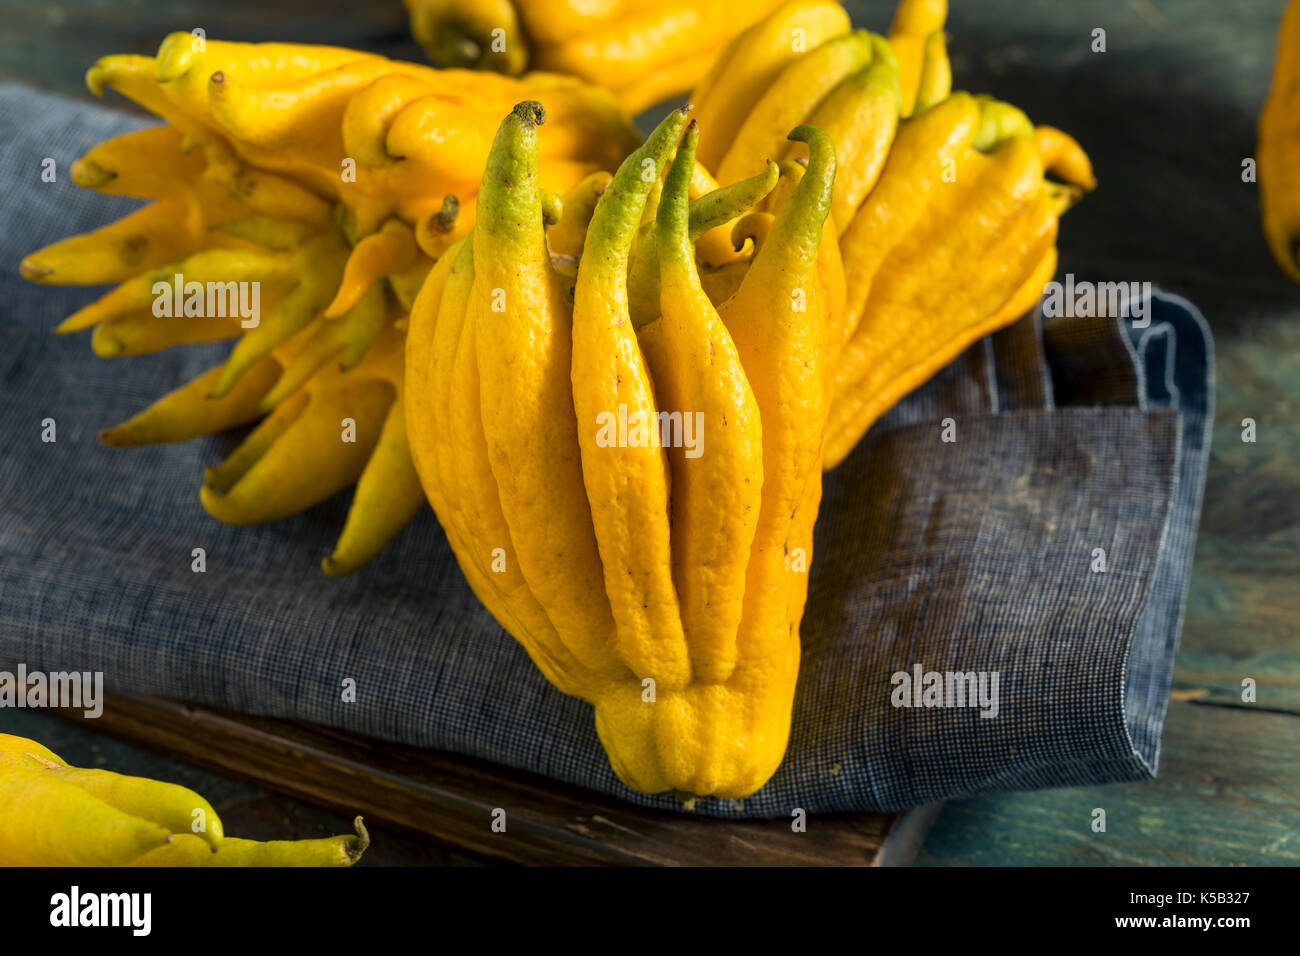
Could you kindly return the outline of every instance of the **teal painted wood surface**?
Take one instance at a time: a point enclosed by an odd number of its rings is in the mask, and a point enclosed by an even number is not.
[[[918,858],[919,865],[1299,865],[1300,857],[1300,719],[1292,715],[1175,701],[1171,704],[1158,780],[1150,782],[988,796],[946,804]],[[1105,810],[1105,833],[1092,830],[1095,809]]]
[[[1157,782],[993,796],[948,804],[918,860],[924,864],[1296,864],[1300,831],[1300,476],[1300,289],[1286,281],[1268,256],[1260,230],[1257,187],[1241,180],[1242,161],[1254,154],[1256,118],[1268,90],[1282,0],[1224,3],[1189,0],[1053,3],[953,2],[949,26],[958,86],[989,90],[1023,105],[1035,120],[1061,126],[1079,138],[1095,161],[1101,188],[1068,214],[1061,227],[1062,270],[1084,277],[1149,281],[1187,296],[1203,310],[1216,336],[1218,396],[1207,488],[1175,678],[1176,700],[1171,706]],[[1107,30],[1108,53],[1092,54],[1086,41],[1095,27]],[[1092,834],[1089,813],[1098,806],[1108,809],[1108,833]],[[1245,677],[1257,682],[1257,704],[1240,701]],[[1256,421],[1256,442],[1242,442],[1244,418]]]
[[[1093,157],[1101,187],[1065,217],[1061,231],[1061,270],[1082,278],[1149,281],[1187,296],[1202,308],[1216,336],[1218,402],[1206,499],[1175,679],[1176,702],[1171,706],[1160,779],[1153,783],[992,796],[949,804],[927,842],[921,862],[932,864],[1100,863],[1295,863],[1300,836],[1300,497],[1300,288],[1287,282],[1268,256],[1259,227],[1256,185],[1241,181],[1242,161],[1254,155],[1256,118],[1267,91],[1282,0],[950,0],[949,31],[956,87],[994,94],[1022,106],[1036,122],[1058,125],[1078,137]],[[152,53],[165,32],[203,26],[214,37],[340,43],[406,58],[420,57],[406,34],[398,0],[365,4],[289,0],[275,5],[187,0],[107,4],[83,0],[9,0],[0,23],[0,80],[16,80],[84,97],[83,72],[98,56],[111,52]],[[890,21],[892,0],[849,0],[855,24],[883,32]],[[1108,810],[1108,833],[1091,834],[1089,813],[1098,805]],[[1241,705],[1241,681],[1249,676],[1258,683],[1258,704]],[[1257,422],[1257,442],[1241,442],[1243,418]],[[1106,30],[1106,53],[1090,50],[1095,29]],[[85,731],[66,728],[69,742]]]

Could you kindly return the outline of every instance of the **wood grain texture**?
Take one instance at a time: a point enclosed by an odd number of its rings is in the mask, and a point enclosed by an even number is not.
[[[1295,716],[1176,701],[1171,703],[1160,776],[1155,782],[997,795],[949,803],[917,863],[933,865],[1300,865],[1300,721]],[[1095,807],[1106,810],[1106,833],[1094,833],[1090,827]]]
[[[1257,706],[1300,714],[1300,496],[1300,321],[1278,304],[1268,308],[1257,302],[1256,324],[1247,338],[1219,339],[1219,400],[1202,523],[1189,594],[1186,622],[1176,675],[1177,690],[1204,690],[1208,701],[1241,704],[1242,680],[1251,677],[1256,683]],[[1243,442],[1243,419],[1256,422],[1255,443]]]
[[[790,820],[728,821],[639,809],[606,796],[485,762],[380,742],[316,726],[236,714],[152,698],[108,696],[102,716],[92,722],[94,729],[346,814],[360,814],[369,820],[494,862],[533,865],[904,865],[912,861],[936,812],[929,807],[910,814],[850,814],[809,817],[806,832],[794,832]],[[497,810],[505,810],[505,832],[494,832],[492,825]],[[89,722],[77,712],[63,712],[69,720]]]

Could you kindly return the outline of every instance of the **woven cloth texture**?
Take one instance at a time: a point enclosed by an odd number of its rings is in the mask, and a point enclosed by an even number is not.
[[[1112,319],[1027,319],[976,344],[887,414],[826,482],[803,629],[804,652],[788,753],[774,779],[745,801],[701,800],[694,812],[727,816],[786,816],[794,806],[813,812],[900,809],[981,792],[1143,779],[1155,773],[1205,472],[1212,405],[1212,346],[1207,326],[1188,302],[1155,292],[1147,329]],[[35,287],[18,278],[17,263],[27,251],[118,218],[137,203],[78,190],[65,171],[90,146],[143,120],[8,85],[0,88],[0,236],[4,266],[0,279],[0,389],[0,669],[103,671],[110,690],[166,696],[251,713],[313,721],[379,738],[486,758],[656,807],[677,808],[675,799],[634,794],[615,779],[596,737],[589,705],[555,691],[473,597],[428,509],[366,568],[338,581],[318,569],[343,524],[350,491],[290,520],[249,528],[224,527],[203,513],[197,494],[203,467],[222,460],[239,436],[221,435],[182,444],[121,450],[100,445],[96,434],[222,360],[228,345],[184,346],[152,356],[99,360],[82,335],[56,338],[52,327],[102,290]],[[895,674],[920,670],[998,675],[997,707],[895,707]],[[191,550],[205,548],[207,572],[191,571]],[[40,181],[45,156],[56,161],[57,182]],[[40,439],[46,418],[56,420],[57,442]],[[346,679],[356,680],[356,702],[341,700]]]

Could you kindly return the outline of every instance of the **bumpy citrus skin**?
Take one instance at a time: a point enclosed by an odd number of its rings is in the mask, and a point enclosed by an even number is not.
[[[358,861],[369,846],[370,838],[360,816],[353,821],[357,833],[316,839],[261,842],[231,837],[224,840],[219,852],[208,852],[202,841],[186,834],[179,834],[168,844],[151,851],[129,863],[134,867],[348,867]]]
[[[0,855],[0,866],[215,866],[348,866],[357,861],[370,843],[360,816],[355,821],[357,834],[315,840],[259,842],[225,837],[222,821],[207,800],[184,787],[152,779],[120,775],[106,770],[74,768],[36,741],[0,733]]]
[[[763,171],[751,177],[721,188],[696,164],[688,184],[688,193],[697,194],[689,203],[688,228],[692,260],[700,252],[696,242],[707,244],[705,236],[715,231],[727,231],[730,225],[770,194],[778,182],[780,171],[779,165],[769,159]],[[635,240],[628,271],[629,314],[638,329],[660,316],[660,244],[656,239],[656,222],[651,220],[642,223]],[[697,189],[703,177],[707,177],[707,184],[702,191]]]
[[[597,672],[622,671],[613,654],[614,619],[603,593],[603,576],[596,538],[584,490],[570,375],[572,321],[561,278],[552,267],[544,231],[542,195],[537,181],[538,127],[546,118],[538,103],[522,103],[506,118],[497,136],[479,195],[479,214],[473,236],[476,273],[468,320],[475,326],[482,432],[502,517],[523,577],[566,648],[585,666]]]
[[[844,80],[821,102],[808,119],[808,123],[824,130],[835,144],[838,166],[832,210],[838,233],[848,225],[857,209],[875,185],[880,175],[896,134],[900,111],[898,67],[889,57],[881,56]],[[787,151],[787,158],[794,158],[798,144],[792,143]]]
[[[470,353],[461,350],[476,274],[472,236],[454,245],[430,276],[413,307],[407,343],[407,426],[414,463],[424,491],[436,513],[471,588],[504,629],[519,639],[540,671],[559,689],[570,694],[587,671],[565,646],[523,578],[510,535],[498,530],[485,541],[477,523],[473,495],[496,491],[492,481],[486,491],[464,487],[460,479],[457,420],[453,416],[453,394]],[[461,406],[462,415],[473,413],[468,401]],[[478,402],[477,388],[471,398]]]
[[[695,108],[701,132],[697,159],[708,170],[716,172],[759,99],[785,68],[832,38],[847,33],[851,27],[848,15],[838,4],[827,0],[797,0],[782,5],[730,42],[719,56],[713,67],[687,99]],[[756,155],[749,160],[756,164],[768,156]],[[791,41],[796,37],[801,41],[797,44]]]
[[[687,197],[698,132],[693,122],[680,144],[659,203],[652,244],[659,263],[661,317],[640,330],[638,337],[654,380],[658,408],[682,414],[697,443],[693,450],[680,443],[668,449],[673,491],[671,526],[673,573],[681,603],[681,613],[695,681],[720,684],[728,679],[738,659],[737,639],[749,552],[761,505],[763,466],[760,412],[731,336],[699,282],[690,235]]]
[[[686,686],[690,680],[690,664],[671,567],[669,523],[670,478],[665,452],[657,442],[618,447],[601,444],[598,424],[624,409],[630,426],[638,415],[648,425],[656,410],[654,391],[628,310],[627,270],[633,242],[649,195],[662,173],[686,121],[684,111],[674,111],[635,154],[623,163],[599,201],[589,227],[577,279],[573,315],[572,383],[584,482],[604,571],[605,586],[616,623],[620,654],[639,678],[652,678],[664,689]]]
[[[825,466],[830,469],[843,460],[879,416],[981,337],[1012,322],[1032,308],[1055,267],[1058,218],[1083,191],[1096,187],[1090,164],[1079,144],[1058,129],[1035,127],[1020,110],[990,98],[957,92],[902,123],[878,182],[840,238],[845,268],[852,277],[847,312],[847,341],[834,372],[833,401],[827,418]],[[1043,177],[1050,169],[1066,181],[1054,184]]]
[[[417,470],[471,586],[557,688],[593,703],[597,730],[617,774],[635,790],[738,797],[755,791],[774,773],[785,751],[799,656],[798,625],[807,584],[806,563],[820,485],[820,446],[828,301],[824,239],[834,177],[833,146],[819,130],[801,128],[791,135],[811,147],[809,169],[771,221],[772,242],[761,246],[726,304],[713,306],[695,265],[694,237],[765,196],[779,175],[776,166],[733,189],[692,199],[697,131],[675,110],[610,179],[588,180],[557,219],[563,230],[550,250],[545,240],[546,200],[537,183],[541,110],[525,101],[501,124],[479,194],[479,218],[472,233],[430,277],[414,308],[407,346],[407,420]],[[657,431],[659,412],[704,417],[700,443],[609,441],[608,418],[640,412]],[[633,322],[626,285],[634,248],[657,265],[645,287],[655,289],[658,308],[648,321]],[[553,248],[570,249],[579,233],[584,242],[570,301],[552,261]],[[777,475],[769,501],[767,475]]]
[[[720,45],[785,1],[757,0],[743,4],[689,0],[405,0],[413,34],[436,65],[491,70],[516,76],[531,68],[572,74],[613,89],[624,109],[634,113],[687,89],[708,72]]]
[[[872,62],[877,45],[867,31],[859,29],[831,39],[786,65],[750,111],[716,168],[717,180],[725,185],[751,173],[751,167],[759,157],[780,156],[787,132],[807,118],[841,82]]]
[[[631,787],[648,792],[673,790],[737,798],[753,792],[777,770],[786,748],[799,658],[798,626],[807,587],[806,565],[790,556],[811,557],[811,531],[820,489],[820,424],[826,410],[823,352],[827,315],[820,268],[822,230],[829,212],[835,168],[833,147],[821,131],[801,127],[794,135],[812,145],[810,169],[779,213],[737,292],[718,309],[742,366],[761,421],[762,496],[747,559],[734,659],[728,642],[689,644],[702,673],[683,686],[649,688],[628,682],[600,688],[595,695],[597,731],[616,771]],[[675,287],[665,285],[664,296],[680,294]]]
[[[766,154],[781,157],[782,179],[758,208],[764,213],[779,208],[798,179],[803,147],[795,143],[774,151],[773,139],[786,123],[802,122],[825,130],[835,143],[839,168],[831,217],[838,240],[838,258],[827,241],[823,249],[823,289],[829,304],[825,369],[831,403],[824,467],[840,463],[878,416],[980,337],[1017,319],[1032,307],[1056,262],[1055,233],[1059,216],[1096,184],[1087,155],[1075,140],[1054,127],[1034,126],[1021,110],[986,96],[954,92],[945,36],[946,0],[900,0],[887,38],[853,32],[832,4],[788,3],[733,41],[692,95],[702,126],[698,157],[724,184]],[[708,265],[701,279],[717,304],[732,295],[749,265],[737,248],[745,239],[760,247],[765,241],[763,217],[751,215],[702,237],[696,251]],[[1007,184],[984,179],[983,193],[967,188],[988,155],[1013,137],[1033,142],[1041,177],[1028,194],[995,196]],[[1275,229],[1275,248],[1285,248],[1300,231],[1300,215],[1274,205],[1293,225]],[[794,23],[807,28],[808,43],[801,52],[783,41]],[[1300,49],[1300,24],[1280,46]],[[1292,122],[1294,110],[1278,110],[1269,115]],[[1028,151],[1017,147],[1016,156],[1027,162]],[[1274,169],[1297,165],[1274,160]],[[948,219],[937,214],[941,197]],[[968,241],[982,233],[984,246]]]
[[[899,67],[902,115],[908,118],[915,110],[926,64],[927,46],[935,35],[941,37],[947,14],[947,0],[900,0],[887,36],[896,54]]]
[[[206,800],[186,788],[155,780],[121,775],[102,770],[74,768],[36,741],[0,733],[0,825],[0,864],[22,866],[86,866],[123,865],[169,843],[176,833],[190,834],[196,818],[203,820],[203,830],[191,839],[209,857],[223,846],[223,829],[219,816]]]
[[[485,122],[528,94],[545,103],[556,123],[538,155],[540,186],[563,191],[598,169],[613,167],[641,141],[609,92],[568,76],[533,74],[523,79],[421,66],[345,49],[304,45],[231,43],[177,32],[164,39],[155,56],[104,56],[86,75],[93,93],[114,89],[163,118],[167,125],[124,134],[98,145],[72,165],[71,176],[79,186],[153,201],[117,223],[32,253],[19,266],[25,279],[50,284],[119,282],[118,286],[59,325],[61,334],[93,328],[91,346],[100,357],[139,355],[181,344],[237,339],[230,358],[102,436],[112,446],[183,440],[268,417],[228,460],[209,470],[199,496],[210,514],[232,525],[266,521],[298,512],[355,482],[358,487],[339,544],[321,566],[332,576],[352,572],[380,550],[415,514],[424,499],[408,448],[401,354],[402,322],[437,260],[473,227],[478,181],[493,138]],[[261,311],[255,324],[226,311],[181,322],[152,314],[154,283],[180,274],[189,282],[258,283]],[[356,441],[338,439],[345,419],[356,422]]]

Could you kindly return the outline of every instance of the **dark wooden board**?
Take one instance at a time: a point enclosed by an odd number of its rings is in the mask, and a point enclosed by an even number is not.
[[[904,865],[912,862],[939,808],[927,807],[905,814],[848,814],[808,817],[806,832],[794,833],[790,820],[732,821],[641,809],[613,798],[486,762],[382,742],[313,725],[250,716],[154,698],[108,696],[102,716],[90,722],[74,710],[60,715],[109,734],[307,801],[498,862],[531,865]],[[492,830],[493,810],[505,810],[506,832]]]

